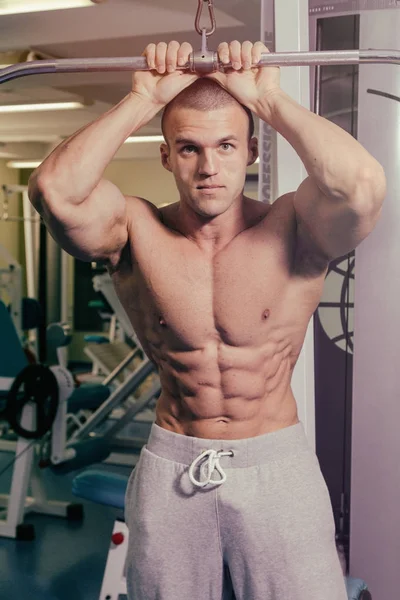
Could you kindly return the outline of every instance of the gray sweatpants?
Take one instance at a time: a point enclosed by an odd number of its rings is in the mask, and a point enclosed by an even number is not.
[[[345,584],[335,544],[335,529],[330,497],[315,454],[308,444],[303,425],[299,423],[279,431],[244,440],[208,440],[179,435],[153,425],[149,440],[130,479],[126,495],[125,514],[130,534],[126,568],[129,600],[285,600],[347,600]]]

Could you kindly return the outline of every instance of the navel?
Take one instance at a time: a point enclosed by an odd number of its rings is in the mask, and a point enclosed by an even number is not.
[[[263,311],[262,316],[262,320],[264,321],[268,319],[270,315],[270,311],[271,310],[267,309]]]

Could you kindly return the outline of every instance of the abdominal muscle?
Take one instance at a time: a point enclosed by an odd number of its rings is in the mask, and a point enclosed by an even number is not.
[[[290,344],[281,344],[273,350],[268,343],[262,348],[242,348],[232,347],[220,342],[212,342],[202,349],[189,352],[164,352],[161,346],[155,351],[162,388],[162,392],[157,404],[156,413],[156,424],[175,433],[207,439],[241,439],[258,436],[298,423],[297,406],[290,385],[293,368],[293,361]]]
[[[154,296],[138,275],[136,282],[130,277],[114,277],[114,285],[145,352],[158,369],[162,391],[156,406],[156,424],[175,433],[206,439],[244,439],[275,431],[298,423],[297,405],[291,389],[292,373],[303,343],[309,319],[315,308],[315,298],[294,310],[292,300],[269,302],[269,309],[265,310],[265,302],[253,300],[252,309],[242,310],[244,305],[250,306],[249,302],[241,301],[233,294],[225,294],[223,305],[217,317],[211,311],[203,310],[202,288],[183,287],[176,284],[167,290],[163,288],[163,306],[156,306]],[[175,297],[169,297],[170,289],[178,290]],[[296,298],[303,291],[294,290]],[[229,297],[234,297],[234,302],[229,305]]]

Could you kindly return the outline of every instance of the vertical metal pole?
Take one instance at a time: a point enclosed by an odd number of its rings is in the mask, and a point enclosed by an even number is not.
[[[32,470],[32,466],[35,450],[32,440],[27,440],[19,437],[16,448],[16,455],[18,458],[14,464],[7,514],[7,530],[5,534],[12,537],[16,537],[16,529],[19,524],[23,523],[25,511],[25,504]],[[36,425],[36,411],[34,406],[30,403],[25,405],[22,413],[21,424],[25,429],[32,430]]]
[[[69,268],[69,257],[67,253],[62,250],[61,253],[61,312],[60,317],[62,322],[67,322],[69,317],[68,310],[69,303],[68,302],[68,290]]]
[[[259,184],[258,195],[260,201],[270,205],[276,198],[276,132],[271,126],[260,120],[259,135],[259,153],[260,157],[259,170]],[[261,0],[261,24],[260,39],[266,45],[270,52],[273,52],[275,48],[274,35],[274,0]]]
[[[15,269],[13,273],[12,282],[12,303],[11,301],[13,319],[20,341],[23,337],[22,324],[22,269],[19,264]]]
[[[37,265],[35,265],[35,261],[37,254],[35,251],[34,236],[34,223],[32,219],[37,216],[29,200],[27,187],[22,191],[23,203],[24,231],[25,255],[27,292],[28,298],[36,298],[36,273]],[[38,356],[38,338],[36,330],[30,330],[28,333],[28,339],[35,352],[36,356]]]
[[[43,222],[40,223],[39,238],[39,265],[38,288],[38,298],[43,314],[43,320],[39,327],[38,336],[38,354],[40,362],[46,362],[47,356],[46,330],[47,318],[47,240],[48,234],[45,226]]]
[[[68,323],[69,319],[69,310],[68,291],[69,269],[69,257],[67,253],[63,250],[61,250],[61,276],[60,289],[61,301],[60,320],[64,323]],[[68,363],[68,346],[63,347],[58,349],[58,352],[60,364],[66,367]]]
[[[35,256],[33,238],[33,222],[31,221],[32,217],[31,204],[29,200],[27,189],[22,192],[23,200],[24,233],[26,270],[27,292],[29,298],[36,298],[35,277],[35,263],[34,265]]]
[[[299,417],[303,423],[311,446],[315,448],[315,405],[314,360],[313,322],[311,321],[307,331],[303,348],[293,374],[292,387],[298,405]],[[308,0],[287,0],[275,2],[275,51],[309,51],[309,31]],[[295,191],[307,175],[305,168],[295,151],[283,137],[277,135],[277,196],[291,191]],[[281,70],[281,88],[293,99],[308,109],[310,108],[310,86],[309,67],[288,67]]]
[[[321,75],[322,69],[320,65],[315,67],[313,81],[314,79],[314,105],[313,109],[316,114],[320,115],[321,103]],[[316,40],[317,44],[317,50],[320,51],[322,44],[322,26],[321,22],[317,22],[317,36]]]

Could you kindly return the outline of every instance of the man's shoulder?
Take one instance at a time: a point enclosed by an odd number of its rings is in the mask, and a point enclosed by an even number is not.
[[[281,228],[293,230],[296,222],[296,218],[293,200],[295,193],[291,192],[281,196],[271,203],[265,203],[253,200],[254,204],[252,207],[252,211],[255,217],[259,217],[261,224],[268,228],[272,227],[276,231]]]
[[[177,232],[176,219],[177,208],[179,207],[179,203],[168,204],[157,206],[144,198],[131,196],[127,197],[128,229],[129,237],[139,240],[146,239],[146,245],[153,239],[161,239],[162,236],[172,231]]]
[[[159,209],[156,205],[149,201],[141,197],[137,196],[131,196],[125,195],[128,213],[134,213],[138,212],[144,214],[160,219],[160,213]]]
[[[282,195],[275,200],[271,206],[282,211],[286,211],[290,215],[295,217],[294,204],[294,200],[295,192],[289,192]]]
[[[141,197],[135,196],[126,196],[128,224],[128,228],[130,232],[136,231],[138,227],[142,229],[156,227],[164,229],[166,221],[166,216],[165,209],[169,207],[158,207],[153,203]]]

